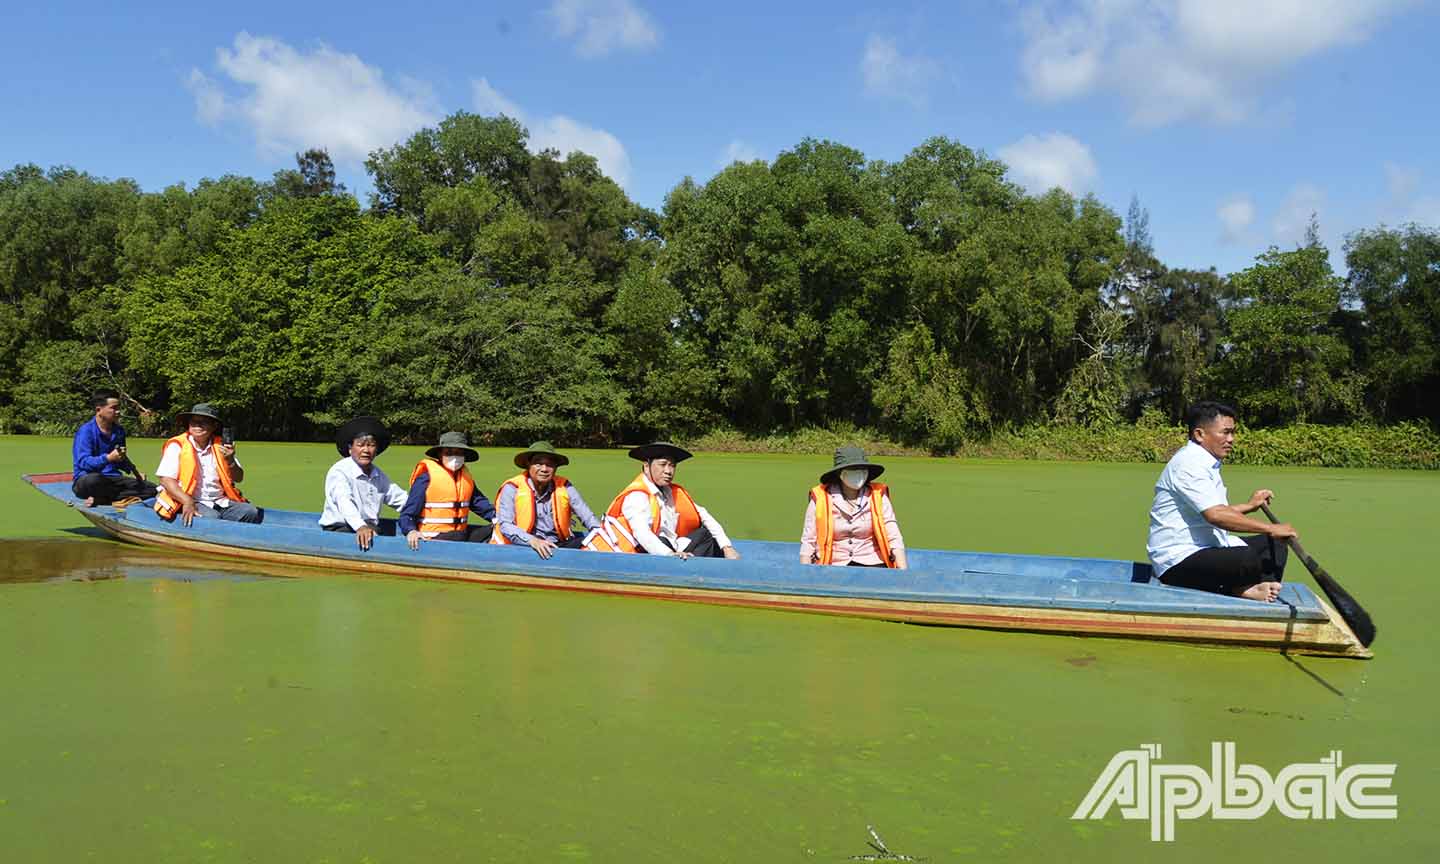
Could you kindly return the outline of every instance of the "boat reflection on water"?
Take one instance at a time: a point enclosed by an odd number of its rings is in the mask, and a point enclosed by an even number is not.
[[[266,578],[296,578],[301,574],[291,568],[248,562],[242,564],[177,555],[111,540],[98,530],[75,531],[76,539],[0,539],[0,584],[78,581],[92,582],[119,579],[144,580],[152,579],[189,582],[210,580],[249,581]],[[306,575],[315,576],[313,569]]]

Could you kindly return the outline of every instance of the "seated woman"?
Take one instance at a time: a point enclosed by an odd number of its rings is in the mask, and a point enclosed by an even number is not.
[[[811,490],[800,543],[800,560],[805,563],[909,569],[904,543],[885,484],[872,482],[884,471],[883,466],[869,462],[863,450],[856,447],[843,447],[834,452],[834,467],[820,476],[820,484]]]

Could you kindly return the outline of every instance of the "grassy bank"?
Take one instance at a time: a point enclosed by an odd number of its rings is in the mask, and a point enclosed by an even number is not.
[[[1286,427],[1242,430],[1228,464],[1235,465],[1440,470],[1440,434],[1427,425],[1405,423],[1392,426],[1298,424]],[[998,432],[966,444],[954,455],[971,458],[1030,460],[1152,463],[1165,462],[1186,438],[1182,427],[1144,422],[1104,427],[1036,426]],[[693,442],[700,449],[728,452],[771,453],[825,453],[848,444],[858,444],[874,455],[923,455],[925,450],[887,439],[872,430],[842,427],[831,429],[808,429],[765,436],[748,436],[730,429],[708,434]]]

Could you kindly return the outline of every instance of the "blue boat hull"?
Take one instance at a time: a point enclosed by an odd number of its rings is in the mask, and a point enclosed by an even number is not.
[[[660,598],[960,626],[1271,647],[1305,653],[1361,657],[1371,656],[1329,606],[1306,586],[1287,582],[1276,604],[1167,587],[1153,578],[1148,564],[1115,560],[910,549],[908,571],[829,567],[799,563],[795,544],[737,540],[742,560],[672,558],[562,550],[546,561],[523,546],[430,542],[412,551],[387,520],[369,552],[358,550],[352,535],[320,531],[315,513],[267,509],[264,524],[252,525],[209,519],[196,519],[190,527],[160,519],[149,506],[84,508],[71,494],[68,473],[25,476],[40,492],[73,508],[111,535],[130,542],[240,560],[261,561],[400,576]]]

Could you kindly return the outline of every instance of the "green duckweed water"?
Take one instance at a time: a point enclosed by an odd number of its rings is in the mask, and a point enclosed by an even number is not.
[[[1415,472],[1226,471],[1232,491],[1275,487],[1278,513],[1297,522],[1310,549],[1368,608],[1381,628],[1374,661],[1358,662],[1166,644],[960,630],[662,602],[227,566],[148,552],[66,531],[85,523],[22,486],[4,506],[10,533],[31,535],[0,543],[0,861],[32,861],[843,861],[868,852],[866,825],[874,825],[894,852],[941,861],[1037,860],[1294,861],[1433,860],[1440,849],[1428,817],[1440,791],[1432,637],[1438,595],[1430,552],[1440,478]],[[887,459],[903,526],[912,545],[1135,557],[1142,554],[1144,508],[1157,467]],[[1397,762],[1398,821],[1292,822],[1273,813],[1257,822],[1182,821],[1175,844],[1152,844],[1144,822],[1067,818],[1114,752],[1160,742],[1167,761],[1207,762],[1211,740],[1237,741],[1241,759],[1275,769],[1343,749],[1347,762]],[[738,535],[792,539],[818,459],[708,455],[686,465],[683,481]],[[248,492],[263,503],[310,508],[314,489],[285,482],[298,454],[322,467],[330,460],[319,447],[247,445]],[[7,475],[64,467],[64,442],[0,439],[0,467]],[[600,505],[631,468],[612,454],[578,454],[571,474]],[[391,451],[381,463],[401,475],[411,456]],[[498,481],[504,454],[485,452]]]

